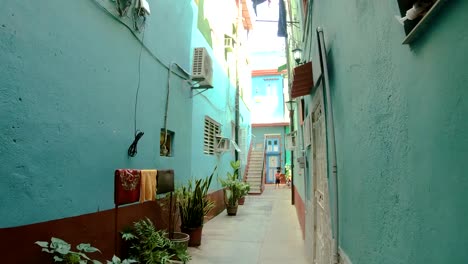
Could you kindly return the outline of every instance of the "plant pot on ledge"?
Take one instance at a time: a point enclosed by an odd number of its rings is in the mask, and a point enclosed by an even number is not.
[[[245,196],[244,196],[240,198],[239,197],[238,204],[240,205],[244,205],[245,201]]]

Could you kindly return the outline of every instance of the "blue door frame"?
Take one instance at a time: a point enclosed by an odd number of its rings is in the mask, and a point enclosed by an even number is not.
[[[265,178],[266,183],[275,183],[275,175],[277,167],[281,167],[280,138],[278,137],[272,137],[270,138],[266,138],[265,141],[266,164],[266,180]]]

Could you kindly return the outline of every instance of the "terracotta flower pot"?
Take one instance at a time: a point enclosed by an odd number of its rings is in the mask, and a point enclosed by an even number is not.
[[[239,206],[240,205],[244,205],[245,201],[245,196],[241,197],[238,201]]]
[[[226,207],[227,211],[227,214],[230,216],[235,216],[237,213],[238,206],[237,205],[235,206],[228,206]]]
[[[174,232],[172,238],[168,236],[169,238],[176,246],[177,247],[181,249],[186,250],[188,246],[190,238],[189,234],[180,232]]]
[[[201,243],[202,234],[202,230],[203,226],[199,226],[201,227],[191,228],[181,227],[181,231],[184,233],[188,234],[190,238],[188,244],[189,247],[196,247],[200,245]]]

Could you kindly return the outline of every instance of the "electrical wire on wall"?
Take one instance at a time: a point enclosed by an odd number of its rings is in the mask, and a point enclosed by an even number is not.
[[[137,113],[138,99],[141,81],[141,60],[143,48],[143,46],[141,46],[139,54],[138,65],[138,80],[136,93],[135,98],[134,119],[134,136],[135,136],[134,140],[128,149],[128,156],[133,157],[137,154],[137,146],[138,142],[144,134],[144,132],[137,130]],[[143,31],[142,36],[142,42],[143,44],[145,33],[145,31]]]
[[[172,62],[171,62],[169,66],[168,73],[167,89],[165,106],[164,125],[163,130],[164,128],[164,139],[163,143],[160,144],[160,151],[162,156],[167,156],[168,154],[168,150],[166,146],[168,133],[167,127],[168,117],[169,104],[170,92],[171,76],[172,70],[172,66],[176,63]]]
[[[137,112],[138,100],[141,78],[141,58],[143,49],[159,64],[168,70],[168,80],[164,122],[164,143],[161,149],[162,150],[167,152],[166,145],[168,132],[167,127],[170,91],[170,80],[172,74],[182,79],[188,84],[192,86],[190,75],[186,70],[174,61],[167,65],[153,53],[149,47],[144,43],[145,27],[146,18],[144,12],[141,8],[137,8],[132,12],[133,16],[133,29],[119,17],[110,11],[96,0],[90,0],[108,15],[115,20],[127,28],[135,39],[140,43],[141,47],[138,62],[138,84],[135,98],[134,121],[134,140],[128,149],[128,156],[133,157],[137,154],[137,146],[138,142],[144,134],[144,132],[137,130]],[[122,18],[125,14],[125,17],[132,19],[132,18],[126,15],[130,5],[128,4],[134,1],[129,0],[125,1],[125,7],[122,8],[121,0],[117,0],[117,11]],[[143,32],[141,39],[136,33],[135,31]],[[173,71],[173,66],[177,67],[178,71]]]
[[[134,29],[137,31],[144,31],[144,27],[146,22],[146,15],[145,11],[141,8],[135,8],[133,12],[132,11],[133,15]],[[143,38],[142,39],[142,43],[144,43]]]
[[[149,55],[157,62],[166,69],[169,70],[169,66],[166,64],[157,56],[155,54],[140,38],[135,32],[135,30],[131,28],[132,27],[128,25],[117,16],[108,10],[107,8],[100,4],[98,0],[89,0],[91,1],[108,15],[115,20],[127,28],[135,39],[139,42]],[[177,63],[173,63],[179,70],[182,74],[179,73],[174,71],[172,73],[188,83],[188,84],[192,84],[190,81],[190,74],[178,64]]]
[[[180,65],[175,62],[171,62],[169,65],[168,70],[167,89],[165,105],[164,123],[163,127],[164,133],[164,140],[160,145],[160,155],[163,156],[167,156],[170,154],[168,149],[167,148],[166,144],[168,139],[168,128],[167,130],[169,107],[170,98],[171,84],[171,78],[172,74],[178,75],[173,71],[173,67],[175,66],[181,71],[185,74],[189,75]],[[188,79],[183,79],[191,86],[194,84]]]

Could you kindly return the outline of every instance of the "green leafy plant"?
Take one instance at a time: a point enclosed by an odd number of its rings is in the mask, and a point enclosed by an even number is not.
[[[75,263],[79,264],[86,263],[102,263],[98,261],[90,259],[85,253],[100,252],[98,249],[93,247],[89,244],[82,243],[76,246],[76,251],[72,251],[71,245],[63,240],[58,238],[52,237],[50,243],[45,241],[38,241],[34,242],[41,247],[43,252],[54,254],[53,258],[55,262],[61,262],[73,264]]]
[[[168,238],[168,233],[162,230],[157,230],[151,221],[147,217],[146,219],[135,222],[132,228],[122,232],[122,238],[130,243],[130,248],[129,252],[131,257],[135,259],[140,263],[153,264],[162,264],[169,263],[169,260],[177,260],[187,263],[191,258],[187,251],[187,249],[179,246]]]
[[[231,161],[230,164],[233,170],[233,175],[232,175],[234,179],[239,179],[239,175],[238,172],[241,166],[240,161],[241,160],[236,160],[238,161]]]
[[[98,264],[102,264],[100,261],[89,258],[86,253],[100,252],[100,250],[92,246],[88,243],[82,243],[76,246],[76,251],[72,251],[71,245],[63,240],[58,238],[52,237],[50,243],[45,241],[38,241],[34,242],[41,247],[43,252],[46,252],[53,255],[54,262],[63,262],[67,264],[85,264],[89,263]],[[127,264],[136,263],[136,261],[131,259],[122,260],[114,255],[112,261],[107,261],[108,264]]]
[[[182,186],[176,190],[176,194],[177,204],[179,208],[179,215],[180,213],[182,227],[187,228],[194,228],[202,226],[204,222],[204,218],[215,205],[215,203],[209,199],[207,195],[216,167],[208,178],[193,180],[189,180],[187,186]]]
[[[107,261],[107,264],[124,264],[139,263],[135,260],[131,259],[126,259],[122,260],[118,257],[114,255],[111,261]]]
[[[240,191],[240,196],[241,198],[246,196],[250,191],[250,185],[246,182],[241,182]]]
[[[241,197],[241,192],[242,184],[240,181],[236,180],[232,181],[233,180],[227,180],[225,185],[222,186],[225,187],[224,192],[224,199],[226,206],[230,206],[230,207],[238,205],[238,201]]]
[[[226,179],[219,179],[221,184],[224,189],[224,196],[226,206],[237,206],[238,200],[248,194],[250,190],[250,185],[244,182],[239,179],[238,171],[240,167],[240,160],[236,161],[231,161],[230,164],[233,170],[233,173],[228,172]]]

